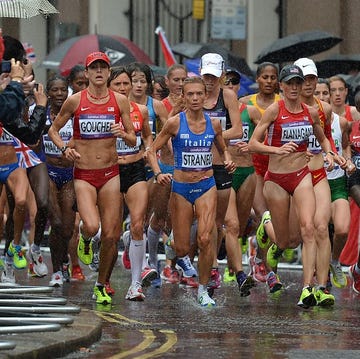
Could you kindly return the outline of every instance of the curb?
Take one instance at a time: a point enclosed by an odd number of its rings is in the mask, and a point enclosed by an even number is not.
[[[57,358],[62,357],[83,347],[89,346],[101,338],[102,330],[102,323],[100,319],[90,311],[84,310],[74,317],[74,322],[72,325],[64,326],[57,332],[24,333],[16,335],[6,335],[0,336],[0,341],[11,341],[16,343],[16,347],[11,350],[4,350],[0,351],[0,359],[40,359]]]

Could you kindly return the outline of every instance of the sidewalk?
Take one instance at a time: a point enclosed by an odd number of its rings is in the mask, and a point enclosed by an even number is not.
[[[0,359],[14,358],[18,359],[51,358],[62,357],[82,347],[87,347],[100,339],[102,331],[101,319],[88,310],[84,309],[78,315],[71,315],[74,319],[73,325],[62,325],[60,331],[50,332],[24,333],[5,335],[0,335],[0,342],[8,341],[16,344],[15,348],[11,350],[0,350]]]

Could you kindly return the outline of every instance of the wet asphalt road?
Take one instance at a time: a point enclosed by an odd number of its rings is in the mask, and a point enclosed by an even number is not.
[[[296,307],[301,288],[301,271],[281,269],[279,274],[286,288],[274,296],[269,293],[264,283],[260,283],[253,289],[249,297],[240,297],[237,285],[224,285],[215,291],[214,298],[218,305],[214,308],[201,308],[196,302],[196,289],[184,288],[170,284],[163,284],[161,288],[150,287],[145,290],[146,298],[144,302],[131,302],[124,299],[130,282],[130,272],[117,265],[112,277],[112,285],[116,291],[112,306],[97,306],[91,298],[92,290],[97,274],[85,267],[86,281],[69,283],[54,291],[53,295],[68,297],[69,302],[81,306],[83,311],[89,311],[103,319],[103,332],[101,341],[67,356],[66,359],[85,358],[238,358],[360,358],[360,297],[353,292],[350,285],[344,289],[333,288],[332,292],[337,300],[333,308],[316,307],[306,310]],[[35,285],[47,285],[49,277],[28,279],[24,271],[17,274],[20,284]]]

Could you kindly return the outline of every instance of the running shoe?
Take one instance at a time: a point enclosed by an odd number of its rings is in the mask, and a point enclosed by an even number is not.
[[[249,259],[249,263],[250,271],[249,275],[252,276],[255,281],[260,282],[266,282],[268,273],[265,265],[263,261],[259,259],[255,256],[251,256]]]
[[[165,243],[164,247],[166,259],[171,260],[175,259],[176,257],[176,253],[171,244],[172,240],[172,232],[171,232],[168,239]]]
[[[36,275],[36,276],[41,277],[46,276],[48,273],[48,269],[45,263],[44,263],[42,255],[40,249],[39,251],[35,251],[32,244],[29,252],[30,260],[33,265],[33,270]]]
[[[12,263],[6,263],[6,261],[4,261],[3,267],[4,265],[4,270],[1,275],[1,282],[10,285],[14,285],[16,284],[14,271]]]
[[[4,256],[0,256],[0,271],[3,271],[5,268],[5,258]]]
[[[211,273],[210,280],[207,287],[209,289],[216,289],[220,288],[221,284],[221,276],[218,268],[212,268]]]
[[[270,241],[266,233],[264,225],[270,221],[271,221],[271,216],[269,211],[265,211],[262,216],[261,220],[256,232],[256,236],[257,244],[258,244],[260,248],[264,249],[265,248],[269,245]]]
[[[124,232],[122,238],[124,245],[124,250],[122,256],[122,262],[125,269],[131,269],[131,264],[129,255],[130,241],[130,232],[129,230]]]
[[[27,264],[27,261],[25,255],[21,246],[19,245],[13,245],[13,242],[11,242],[8,249],[7,254],[8,256],[13,258],[13,264],[14,268],[18,269],[22,269],[26,268]]]
[[[71,271],[71,279],[76,280],[85,280],[85,277],[80,266],[78,265],[73,265]]]
[[[135,282],[137,283],[131,285],[128,290],[127,295],[126,293],[125,299],[132,301],[143,301],[145,298],[145,296],[142,290],[142,286],[139,282]]]
[[[146,267],[142,270],[141,275],[141,284],[143,287],[147,287],[151,285],[151,281],[157,278],[157,272],[155,269],[148,267]]]
[[[63,263],[62,265],[62,269],[63,281],[66,282],[70,282],[70,264],[68,261],[67,263]]]
[[[90,270],[95,271],[93,272],[98,272],[99,268],[99,252],[97,251],[95,252],[93,252],[93,257],[92,261],[89,265]]]
[[[79,238],[79,240],[77,249],[77,253],[80,260],[86,265],[88,265],[92,263],[93,258],[92,243],[91,238],[87,240],[84,239],[80,231]]]
[[[282,256],[287,263],[294,263],[296,260],[296,250],[291,248],[288,248],[283,251]]]
[[[267,261],[268,265],[272,268],[276,268],[278,264],[280,256],[281,258],[283,251],[283,250],[279,248],[276,244],[273,243],[269,248],[267,252]]]
[[[239,287],[240,295],[241,297],[250,295],[250,290],[255,284],[253,279],[251,276],[247,276],[243,271],[236,273],[236,279]]]
[[[330,263],[330,273],[331,271],[330,277],[332,285],[339,288],[345,288],[347,285],[347,278],[345,274],[344,272],[343,274],[342,268],[339,262],[335,263],[337,264]]]
[[[163,269],[160,275],[161,279],[165,281],[166,282],[173,284],[178,284],[180,280],[179,272],[175,269],[168,265],[166,265]]]
[[[248,253],[249,244],[248,239],[247,237],[241,237],[238,239],[241,246],[242,252],[243,255]]]
[[[99,268],[100,254],[100,248],[101,242],[99,238],[95,239],[95,238],[96,237],[92,238],[92,243],[93,257],[92,261],[89,265],[90,270],[95,271],[93,272],[98,272]]]
[[[37,277],[37,275],[34,270],[34,264],[31,262],[30,261],[28,268],[28,275],[32,277]]]
[[[223,279],[224,283],[229,283],[234,282],[236,281],[236,277],[234,271],[229,269],[227,266],[224,271],[224,274]]]
[[[216,306],[216,304],[214,300],[210,297],[207,291],[205,291],[198,295],[198,302],[201,306],[202,307],[212,307]]]
[[[106,282],[104,286],[105,288],[106,293],[110,296],[111,296],[111,297],[115,295],[115,290],[111,287],[110,282]]]
[[[49,283],[49,286],[54,287],[59,287],[63,286],[63,275],[61,271],[60,271],[53,273],[51,279]]]
[[[177,259],[176,265],[175,267],[181,272],[183,277],[187,277],[188,278],[193,277],[197,277],[197,275],[198,275],[196,270],[193,266],[188,255],[185,256]]]
[[[199,284],[197,280],[197,277],[181,277],[180,281],[180,285],[183,286],[190,288],[198,288]]]
[[[162,281],[160,273],[161,273],[161,264],[159,260],[157,263],[157,277],[153,280],[151,282],[151,286],[155,288],[160,288],[162,284]]]
[[[96,299],[96,303],[100,304],[107,305],[112,303],[112,299],[106,292],[106,290],[104,286],[100,285],[95,285],[93,290],[93,294],[92,298],[95,299]]]
[[[270,293],[274,293],[280,290],[283,286],[283,285],[280,281],[279,276],[272,271],[268,274],[266,282],[269,288]]]
[[[335,301],[335,297],[331,294],[324,288],[319,288],[315,290],[315,287],[314,289],[314,295],[318,306],[330,306],[334,305]]]
[[[297,304],[299,306],[306,309],[317,304],[317,301],[314,295],[313,290],[310,286],[303,288],[300,298]]]
[[[359,294],[360,294],[360,274],[356,272],[356,263],[349,268],[349,274],[351,279],[352,277],[353,282],[352,287],[355,292]]]

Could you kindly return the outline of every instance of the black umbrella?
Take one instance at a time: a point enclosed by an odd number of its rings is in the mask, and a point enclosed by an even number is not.
[[[254,62],[257,64],[267,61],[275,63],[292,62],[298,59],[298,58],[311,56],[327,50],[333,47],[343,40],[342,39],[327,32],[318,30],[310,31],[293,34],[279,39],[275,41],[269,46],[262,50]]]
[[[231,67],[235,68],[242,73],[248,76],[253,77],[253,73],[247,63],[245,59],[239,56],[235,55],[229,50],[215,43],[208,43],[204,44],[200,43],[195,43],[183,42],[177,44],[172,47],[172,51],[176,54],[182,56],[193,59],[195,58],[199,58],[207,53],[216,53],[220,54],[223,58],[227,67]]]
[[[323,77],[326,78],[338,74],[348,74],[353,71],[357,72],[360,71],[360,54],[334,54],[321,61],[317,62],[316,61],[316,65],[318,70],[319,77]]]
[[[67,76],[71,68],[75,65],[80,64],[84,64],[86,58],[89,53],[96,51],[101,51],[107,54],[111,62],[111,66],[127,65],[132,62],[137,61],[143,62],[147,64],[152,64],[152,61],[147,54],[134,43],[128,39],[115,35],[86,34],[88,35],[77,36],[66,40],[53,49],[45,58],[42,62],[42,66],[46,68],[58,71],[63,75]]]

